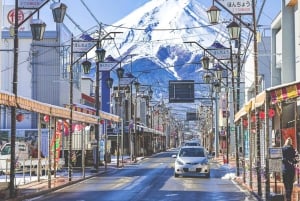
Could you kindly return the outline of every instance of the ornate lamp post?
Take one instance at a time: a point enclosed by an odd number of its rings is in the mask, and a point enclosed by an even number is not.
[[[221,84],[222,74],[224,69],[219,65],[216,65],[214,69],[210,69],[215,72],[213,76],[212,72],[207,72],[203,75],[203,79],[205,83],[212,83],[213,87],[213,91],[215,92],[215,134],[215,156],[218,157],[219,155],[219,108],[218,104],[219,100],[218,96],[221,91]],[[204,63],[202,65],[206,67],[210,66],[209,65],[209,59],[206,59]]]
[[[96,116],[99,116],[100,105],[99,88],[100,75],[99,68],[99,63],[104,61],[105,56],[106,52],[104,49],[99,46],[100,44],[98,43],[98,47],[95,52],[97,57],[96,68],[96,76],[95,95],[95,99],[96,103],[95,104],[96,112]],[[95,136],[97,144],[96,147],[96,172],[100,171],[99,170],[99,162],[100,158],[99,149],[99,124],[96,124],[95,127]],[[105,134],[105,153],[107,150],[107,134]],[[105,162],[105,170],[107,167]]]
[[[213,0],[213,4],[209,9],[208,11],[207,9],[208,18],[210,23],[213,24],[217,24],[219,22],[220,10],[219,8],[214,5],[214,1]]]
[[[85,74],[89,74],[90,73],[91,63],[90,61],[86,60],[84,61],[83,61],[81,65],[82,65],[84,73]]]
[[[64,19],[66,12],[67,6],[65,4],[58,2],[56,2],[51,5],[52,12],[54,19],[55,22],[58,23],[62,23]]]
[[[135,162],[137,157],[138,152],[137,147],[137,101],[138,95],[140,84],[138,81],[135,81],[134,84],[136,92],[135,97],[135,105],[134,120],[134,139],[135,137],[134,142],[134,154]]]
[[[119,140],[119,130],[117,133],[117,167],[119,167],[119,160],[120,154],[119,150],[120,148],[119,143],[120,145]],[[119,68],[116,70],[119,81],[120,84],[120,79],[123,78],[124,72],[125,70],[123,68]],[[111,89],[113,85],[113,80],[114,82],[113,78],[108,77],[106,81],[109,88]],[[122,98],[120,94],[119,94],[120,92],[118,87],[118,93],[117,91],[118,95],[120,104],[121,106]],[[122,135],[122,139],[124,139],[123,138],[123,134]],[[122,145],[124,141],[122,140]],[[122,152],[123,154],[123,151]]]
[[[257,37],[257,33],[256,10],[256,2],[255,0],[251,0],[252,18],[252,26],[251,26],[243,21],[238,17],[237,17],[235,13],[229,12],[236,19],[242,24],[248,28],[253,34],[253,38],[254,64],[254,79],[255,93],[255,97],[257,96],[259,92],[258,87],[259,87],[258,76],[258,56]],[[257,166],[256,164],[257,174],[257,183],[258,195],[262,197],[261,174],[261,158],[260,127],[260,123],[259,112],[256,107],[255,109],[256,123],[256,136],[257,140],[256,145],[257,149],[256,158]],[[236,22],[232,21],[227,27],[229,31],[232,40],[238,40],[240,43],[240,30],[239,26]],[[270,192],[268,167],[268,160],[266,160],[266,173],[267,177],[266,188],[266,197],[268,198]],[[216,1],[216,2],[228,11],[228,9],[223,5],[220,2]],[[239,176],[239,169],[238,160],[237,162],[237,176]],[[238,159],[238,150],[236,150],[236,155],[237,161]],[[210,12],[211,15],[216,15],[216,12]],[[251,163],[250,166],[252,166]],[[237,136],[236,139],[237,141]]]
[[[19,9],[18,4],[19,6],[19,0],[15,0],[15,9],[13,38],[14,40],[14,46],[13,50],[14,50],[13,68],[13,72],[12,91],[16,98],[17,98],[18,94],[18,90],[17,86],[18,82],[18,68],[19,48],[18,28],[26,21],[29,19],[45,5],[50,1],[48,0],[45,1],[28,16],[22,21],[19,21]],[[10,176],[9,189],[11,198],[15,197],[15,152],[16,130],[16,106],[12,106],[14,107],[11,107],[11,153]],[[45,30],[45,24],[43,23],[33,23],[33,25],[31,25],[32,31],[34,37],[33,39],[35,40],[42,39],[41,35],[43,35],[43,31]],[[62,23],[61,19],[56,19],[57,16],[53,16],[55,22]],[[58,9],[56,13],[61,13],[61,16],[65,15],[64,14],[63,10]]]
[[[38,41],[43,40],[44,36],[44,32],[45,32],[46,25],[42,20],[38,19],[34,19],[30,25],[31,27],[32,36],[33,40],[37,40]]]

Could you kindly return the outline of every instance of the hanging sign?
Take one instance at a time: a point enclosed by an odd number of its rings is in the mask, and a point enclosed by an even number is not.
[[[209,52],[209,54],[213,55],[216,59],[221,60],[230,60],[231,55],[231,51],[230,48],[228,48],[223,45],[218,41],[214,41],[212,45],[205,50],[208,52]]]
[[[44,2],[49,1],[50,0],[19,0],[18,3],[18,7],[20,8],[35,9],[39,8]]]
[[[85,53],[92,49],[94,46],[95,48],[96,42],[92,41],[87,41],[81,40],[83,41],[77,40],[79,41],[73,41],[73,53]]]
[[[253,13],[252,6],[252,1],[250,0],[215,0],[215,2],[216,2],[220,5],[228,10],[233,14],[251,14]]]
[[[117,65],[117,63],[113,62],[100,62],[99,65],[99,70],[102,71],[108,71],[113,70],[111,69]]]

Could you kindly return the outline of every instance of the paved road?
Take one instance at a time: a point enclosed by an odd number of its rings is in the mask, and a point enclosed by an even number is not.
[[[211,178],[185,177],[174,178],[173,174],[174,158],[170,157],[175,152],[164,152],[153,157],[146,159],[135,165],[128,165],[121,169],[110,170],[105,174],[84,181],[49,194],[30,199],[31,200],[55,201],[59,200],[86,201],[94,201],[98,200],[105,201],[175,201],[189,201],[193,200],[214,201],[251,201],[256,199],[247,192],[242,190],[229,179],[224,179],[235,171],[216,163],[212,163],[212,167]]]

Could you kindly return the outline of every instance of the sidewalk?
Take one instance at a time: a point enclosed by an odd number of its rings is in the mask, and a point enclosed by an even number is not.
[[[233,180],[240,186],[247,189],[247,190],[255,196],[259,200],[265,200],[265,178],[262,178],[262,194],[263,194],[262,198],[259,197],[257,193],[257,179],[255,173],[253,176],[253,187],[251,188],[247,180],[247,183],[244,183],[243,178],[243,167],[240,166],[240,176],[238,177],[235,176]],[[283,182],[278,178],[276,180],[276,184],[275,182],[275,178],[270,177],[270,193],[273,194],[280,194],[284,195],[285,193]],[[292,199],[292,201],[300,201],[300,176],[299,174],[299,178],[297,178],[294,184]],[[218,158],[211,159],[216,161],[220,164],[224,164],[228,162],[224,159],[222,154],[220,154]],[[236,166],[236,163],[235,158],[230,158],[229,161],[228,165],[233,168],[237,167]],[[250,178],[246,178],[246,180],[248,179]]]
[[[85,176],[84,178],[80,168],[74,169],[72,176],[72,181],[69,181],[68,176],[67,170],[63,171],[57,173],[57,177],[51,176],[51,188],[49,188],[50,184],[49,185],[47,176],[42,177],[40,182],[36,181],[31,182],[23,185],[18,185],[17,190],[17,197],[13,199],[8,199],[9,193],[7,190],[4,195],[3,192],[0,192],[0,201],[4,200],[11,201],[19,201],[27,199],[41,195],[64,187],[84,180],[105,173],[105,166],[100,166],[97,174],[94,168],[87,167],[85,172]],[[264,200],[265,194],[265,190],[263,185],[263,198],[259,198],[257,194],[257,189],[255,184],[252,189],[248,184],[243,182],[243,171],[241,166],[240,177],[235,176],[231,179],[241,187],[247,190],[257,198],[257,200]],[[222,154],[217,158],[213,158],[212,161],[221,165],[227,165],[231,168],[236,168],[236,163],[235,158],[230,158],[229,163],[224,159]],[[284,188],[283,183],[278,181],[276,184],[276,190],[275,187],[275,183],[273,178],[271,178],[270,189],[270,193],[284,194]],[[295,182],[293,192],[293,197],[292,201],[300,201],[300,185]],[[112,158],[111,163],[107,165],[107,171],[111,170],[116,169],[116,158]],[[120,163],[120,168],[123,165],[136,163],[134,161],[130,161],[130,157],[124,157],[124,164]],[[144,159],[144,157],[140,157],[135,160],[138,162]],[[257,181],[256,177],[252,179],[254,184]],[[264,179],[261,180],[264,182]]]
[[[68,173],[68,169],[64,169],[63,171],[58,171],[55,178],[52,174],[51,179],[51,184],[48,180],[48,175],[41,176],[41,178],[38,182],[36,177],[31,177],[27,184],[22,184],[23,181],[19,181],[16,188],[17,195],[15,198],[9,199],[9,190],[4,191],[4,190],[0,191],[0,201],[19,201],[39,196],[46,193],[57,190],[66,186],[74,184],[82,181],[89,178],[97,176],[103,174],[107,171],[113,170],[117,168],[117,161],[115,157],[112,157],[111,163],[107,164],[107,168],[105,171],[105,166],[100,166],[97,174],[96,170],[92,167],[85,167],[85,176],[83,173],[82,168],[74,168],[72,174],[72,178],[69,182]],[[122,168],[123,165],[136,163],[144,159],[144,157],[140,157],[135,160],[137,161],[130,161],[130,158],[126,156],[123,156],[124,163],[122,163],[120,158],[119,168]],[[28,176],[25,178],[17,178],[22,180],[25,179],[29,180]]]

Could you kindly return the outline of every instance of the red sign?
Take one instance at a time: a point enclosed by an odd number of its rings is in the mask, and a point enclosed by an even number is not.
[[[7,15],[8,22],[13,25],[14,25],[15,19],[15,9],[13,9],[9,11]],[[18,10],[18,23],[22,22],[24,19],[24,12],[23,14],[22,10]]]

